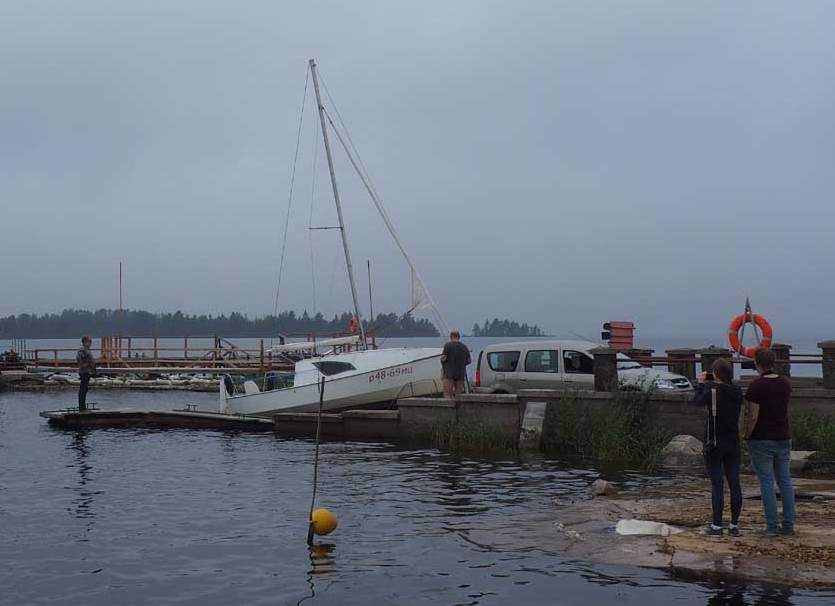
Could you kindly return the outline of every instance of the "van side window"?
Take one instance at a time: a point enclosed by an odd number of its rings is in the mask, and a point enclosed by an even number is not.
[[[559,373],[557,351],[553,350],[533,350],[527,352],[525,359],[525,372]]]
[[[514,372],[516,371],[520,355],[520,351],[500,351],[496,352],[491,352],[487,354],[487,359],[490,369],[497,372]]]
[[[593,359],[589,356],[579,351],[565,350],[563,353],[564,373],[585,374],[593,374]]]

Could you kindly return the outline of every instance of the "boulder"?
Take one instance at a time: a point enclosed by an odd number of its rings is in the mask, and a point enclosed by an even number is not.
[[[597,479],[590,485],[590,494],[595,497],[600,496],[612,496],[618,493],[618,489],[616,485],[603,479]]]
[[[677,435],[671,439],[669,443],[662,449],[661,456],[663,465],[673,467],[695,467],[704,465],[703,452],[703,445],[700,440],[690,435]]]

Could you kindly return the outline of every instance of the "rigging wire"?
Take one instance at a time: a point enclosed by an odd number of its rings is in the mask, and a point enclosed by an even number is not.
[[[416,279],[427,298],[436,319],[444,332],[449,332],[449,328],[424,284],[405,249],[389,216],[378,194],[366,175],[364,175],[340,131],[336,126],[329,112],[325,109],[324,112],[333,131],[343,148],[349,160],[365,186],[374,204],[382,218],[389,232],[411,269],[414,289],[414,280]],[[412,307],[407,314],[416,309]]]
[[[319,78],[322,84],[331,106],[334,110],[335,114],[343,132],[345,133],[346,138],[353,153],[356,157],[360,168],[371,189],[376,197],[380,197],[360,154],[351,137],[350,132],[333,98],[330,93],[325,80],[321,72],[321,68],[319,68]]]
[[[283,275],[283,270],[286,252],[288,229],[291,211],[297,165],[298,161],[305,106],[310,74],[306,69],[306,75],[302,103],[300,112],[295,151],[291,174],[288,198],[287,212],[285,218],[282,247],[279,268],[277,283],[273,316],[276,318],[276,335],[278,332],[278,310],[281,284]],[[270,344],[272,348],[273,337],[271,336]]]
[[[403,248],[389,215],[374,184],[358,150],[351,137],[350,133],[328,88],[320,68],[319,77],[329,101],[335,113],[338,122],[345,135],[345,139],[341,136],[328,111],[325,111],[332,128],[361,179],[368,190],[374,204],[395,241],[408,263],[412,272],[412,280],[416,277],[421,287],[428,298],[433,314],[440,325],[441,330],[448,332],[448,327],[436,304],[426,288],[422,279]],[[355,155],[356,161],[351,157]]]

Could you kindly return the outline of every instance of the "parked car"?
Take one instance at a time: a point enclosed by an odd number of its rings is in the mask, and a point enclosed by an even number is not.
[[[578,389],[594,389],[593,357],[590,351],[600,345],[592,342],[579,340],[537,340],[528,342],[498,343],[485,347],[479,354],[476,366],[474,386],[479,392],[494,393],[514,393],[521,389],[548,389],[572,387]],[[685,392],[693,389],[689,380],[681,375],[642,366],[624,354],[618,353],[617,360],[619,383],[622,389],[659,390]]]

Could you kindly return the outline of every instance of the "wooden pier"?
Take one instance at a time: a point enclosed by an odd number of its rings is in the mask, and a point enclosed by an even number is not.
[[[147,372],[229,372],[260,373],[270,371],[290,371],[300,359],[329,351],[341,352],[352,351],[351,343],[333,343],[351,340],[351,335],[318,336],[314,335],[282,336],[276,339],[259,338],[256,347],[240,347],[228,339],[220,336],[195,336],[173,337],[147,336],[103,336],[94,340],[99,342],[91,348],[99,370],[115,369],[136,370]],[[44,370],[75,370],[77,347],[65,348],[46,348],[25,349],[14,352],[22,366]],[[376,349],[376,341],[372,335],[369,340],[369,347]],[[195,342],[212,341],[212,346],[199,345]]]
[[[185,410],[161,411],[117,410],[107,410],[91,409],[81,412],[76,409],[69,409],[41,412],[40,416],[47,419],[50,425],[64,429],[91,429],[136,427],[162,429],[200,429],[262,431],[272,431],[274,427],[273,419],[243,415],[223,414],[196,410],[196,407]]]

